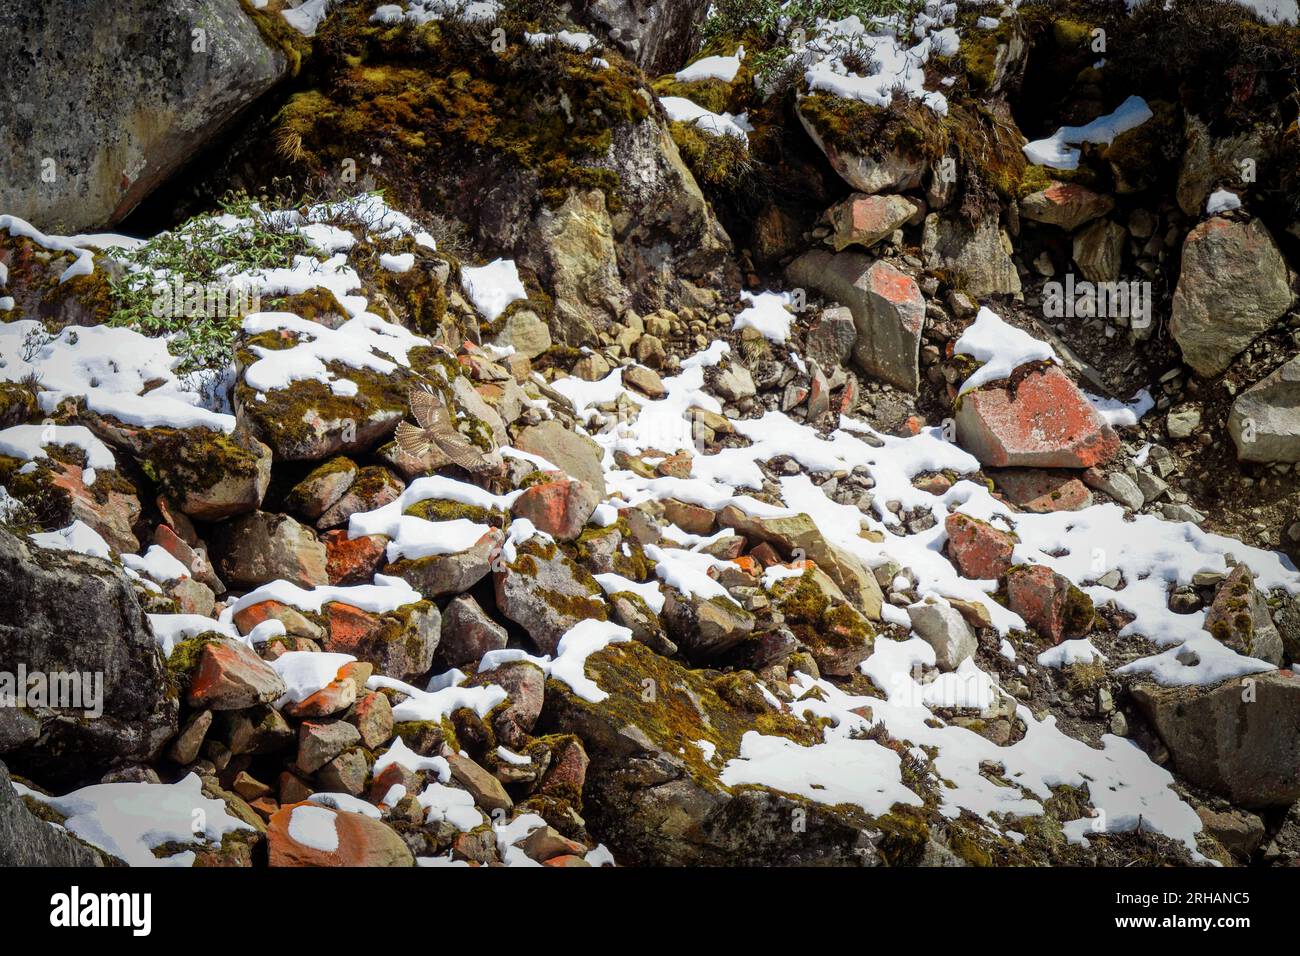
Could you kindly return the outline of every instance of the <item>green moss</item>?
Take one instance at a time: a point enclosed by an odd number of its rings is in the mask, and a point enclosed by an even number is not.
[[[432,522],[438,522],[462,519],[499,528],[504,527],[508,517],[504,512],[476,505],[433,498],[418,502],[405,510],[404,514],[413,516]]]
[[[687,99],[713,113],[736,112],[731,109],[733,94],[732,85],[718,79],[709,79],[686,82],[677,81],[672,75],[657,79],[652,86],[657,97],[678,97]]]
[[[265,311],[280,311],[293,313],[303,319],[328,325],[336,324],[332,320],[346,320],[349,314],[331,291],[322,287],[317,287],[307,291],[270,300]]]
[[[297,76],[301,69],[303,61],[311,52],[311,41],[288,23],[280,13],[285,5],[281,0],[273,0],[259,9],[249,0],[239,0],[244,12],[251,18],[266,41],[270,46],[281,51],[287,58],[290,76]]]
[[[799,111],[817,132],[823,143],[829,147],[879,159],[888,152],[901,151],[933,161],[942,156],[947,145],[948,137],[943,119],[928,107],[906,97],[896,98],[892,107],[885,108],[820,92],[804,98],[799,105]]]
[[[600,710],[602,723],[639,727],[657,746],[680,757],[692,778],[711,790],[721,789],[716,768],[739,754],[740,740],[750,729],[769,736],[783,736],[808,747],[822,739],[817,727],[790,714],[767,707],[755,713],[749,707],[760,705],[737,685],[746,679],[743,675],[729,675],[719,683],[711,682],[699,672],[688,670],[635,641],[611,645],[589,656],[584,671],[609,697],[595,705],[573,695],[566,684],[549,679],[546,693],[563,695],[567,705],[582,710]],[[706,762],[696,740],[708,740],[718,749],[712,764]],[[719,693],[719,688],[732,700],[741,702],[733,705]]]
[[[484,151],[537,173],[545,202],[557,207],[572,188],[598,188],[605,192],[608,206],[616,211],[619,204],[617,174],[596,164],[610,150],[615,126],[648,118],[652,103],[636,68],[611,51],[605,54],[609,68],[594,67],[589,56],[560,45],[531,46],[512,34],[505,50],[495,50],[487,26],[448,22],[416,28],[394,28],[369,22],[369,10],[354,6],[337,11],[322,28],[315,43],[326,85],[293,98],[279,115],[276,137],[282,154],[316,171],[335,171],[344,158],[367,155],[380,143],[388,150],[383,167],[374,171],[398,189],[417,181],[421,166],[481,165]]]
[[[1003,17],[995,29],[987,30],[973,26],[975,17],[966,17],[966,28],[963,34],[958,54],[971,87],[976,91],[987,92],[992,90],[996,77],[999,47],[1010,43],[1017,29],[1016,17]]]
[[[167,678],[172,689],[177,695],[182,694],[188,689],[198,665],[202,649],[209,644],[218,643],[225,638],[218,632],[205,632],[175,644],[166,662],[166,670]]]
[[[919,807],[895,807],[891,812],[876,819],[875,824],[882,834],[877,844],[877,848],[883,860],[890,866],[915,866],[922,860],[930,835],[930,827],[927,813]]]
[[[752,173],[753,167],[746,142],[737,136],[716,134],[704,131],[697,124],[679,121],[670,123],[670,133],[684,161],[696,179],[704,186],[734,190],[742,186]]]

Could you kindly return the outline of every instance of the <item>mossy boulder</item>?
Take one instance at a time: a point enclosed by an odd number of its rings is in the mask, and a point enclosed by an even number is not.
[[[649,865],[860,865],[878,860],[871,838],[870,821],[858,808],[822,805],[760,786],[726,786],[719,778],[721,767],[739,754],[741,738],[749,731],[784,737],[806,746],[821,740],[818,728],[768,704],[749,674],[734,675],[732,682],[746,684],[752,692],[740,695],[731,687],[721,689],[706,676],[660,656],[636,641],[611,645],[587,658],[586,673],[608,697],[596,704],[577,696],[561,681],[548,682],[541,724],[579,736],[590,759],[583,792],[583,814],[593,835],[613,848],[622,863]]]
[[[1217,588],[1212,605],[1207,611],[1203,627],[1217,640],[1241,654],[1263,660],[1276,666],[1281,666],[1284,654],[1283,641],[1271,618],[1267,602],[1255,586],[1250,568],[1243,564],[1233,569]]]
[[[608,608],[599,585],[588,571],[552,542],[535,536],[517,546],[515,558],[494,573],[497,605],[501,613],[524,629],[540,653],[553,654],[563,636],[581,620],[608,620]]]

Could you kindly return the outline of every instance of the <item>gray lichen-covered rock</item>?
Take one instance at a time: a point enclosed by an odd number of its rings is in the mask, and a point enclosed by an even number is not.
[[[792,262],[787,269],[787,278],[793,284],[816,290],[850,309],[857,331],[852,352],[854,362],[869,374],[913,392],[919,388],[919,354],[925,307],[919,288],[911,278],[885,261],[874,261],[867,255],[856,252],[831,253],[824,250],[812,250]]]
[[[1134,698],[1169,750],[1178,773],[1196,785],[1203,786],[1245,807],[1285,807],[1300,798],[1300,736],[1294,732],[1300,720],[1300,680],[1288,672],[1271,672],[1226,681],[1212,687],[1164,687],[1140,684],[1133,691]]]
[[[1262,462],[1300,462],[1300,358],[1293,358],[1250,387],[1234,401],[1229,414],[1227,426],[1240,460]]]
[[[0,528],[0,659],[8,670],[23,666],[28,674],[81,676],[82,706],[63,709],[29,706],[25,711],[39,722],[39,736],[14,749],[12,763],[52,781],[93,779],[114,763],[150,760],[176,731],[177,706],[157,643],[128,578],[108,562],[78,554],[37,549]],[[76,761],[66,759],[74,751]]]
[[[575,6],[575,14],[579,20],[603,32],[650,76],[679,69],[695,48],[710,4],[707,0],[581,0]]]
[[[1181,272],[1172,302],[1170,330],[1187,363],[1201,376],[1214,376],[1226,370],[1235,356],[1286,312],[1293,300],[1288,266],[1266,226],[1258,220],[1242,222],[1214,216],[1190,230],[1183,244]]]
[[[30,867],[59,866],[93,867],[105,865],[99,852],[85,844],[60,827],[33,814],[13,787],[7,768],[0,761],[0,866]]]
[[[11,144],[0,156],[0,207],[45,229],[74,233],[117,222],[287,72],[286,55],[269,45],[237,0],[130,0],[109,4],[86,4],[78,0],[50,0],[40,3],[6,4],[0,11],[0,60],[7,64],[9,80],[0,96],[0,124]]]

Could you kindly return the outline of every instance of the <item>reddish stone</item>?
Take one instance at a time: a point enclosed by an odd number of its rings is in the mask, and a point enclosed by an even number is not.
[[[1120,449],[1118,436],[1058,366],[1027,370],[1015,383],[1003,382],[962,395],[955,419],[960,443],[985,465],[1084,469],[1111,459]]]
[[[359,813],[341,812],[312,802],[283,807],[271,816],[267,830],[270,866],[312,867],[367,866],[414,866],[414,857],[399,835],[384,823]],[[294,812],[304,809],[310,816],[310,823],[300,820],[297,826],[293,824]],[[330,839],[337,844],[333,849],[325,849],[312,844],[323,838]],[[301,842],[295,838],[295,833],[304,837],[308,842]],[[325,819],[324,814],[332,816],[332,821]]]
[[[373,777],[368,794],[368,801],[376,805],[381,805],[395,785],[403,787],[407,795],[418,794],[422,788],[420,775],[399,763],[394,762],[385,767],[381,772]]]
[[[85,484],[83,469],[70,463],[51,461],[55,469],[49,477],[50,484],[65,491],[69,497],[72,517],[82,521],[93,529],[113,548],[123,554],[136,553],[141,546],[132,529],[142,510],[136,495],[117,490],[89,487]]]
[[[576,736],[568,735],[559,740],[552,748],[550,765],[545,774],[539,787],[541,793],[565,799],[580,807],[587,772],[590,762],[580,739]]]
[[[673,499],[667,499],[663,502],[664,508],[664,517],[669,521],[689,534],[707,535],[712,532],[717,516],[714,510],[702,506]]]
[[[266,600],[247,606],[234,613],[233,622],[242,635],[246,635],[260,624],[268,620],[277,620],[283,624],[288,635],[317,639],[324,637],[324,629],[310,621],[297,609],[273,600]]]
[[[386,675],[402,681],[410,681],[424,674],[430,669],[439,637],[440,614],[431,604],[412,605],[382,616],[339,602],[329,602],[324,608],[328,622],[328,635],[324,643],[324,650],[349,654],[372,665]]]
[[[217,710],[239,710],[275,700],[286,692],[286,685],[276,672],[244,644],[229,639],[205,644],[199,653],[199,662],[188,689],[187,700],[190,707]]]
[[[1012,555],[1016,541],[1015,536],[964,514],[953,512],[945,519],[945,527],[948,537],[948,554],[962,576],[974,579],[999,579],[1012,565]]]
[[[300,702],[287,704],[283,709],[284,713],[292,717],[299,718],[327,716],[345,711],[355,703],[357,695],[355,682],[347,678],[339,678]]]
[[[1114,200],[1110,196],[1097,193],[1079,184],[1054,182],[1048,188],[1026,196],[1020,203],[1021,218],[1058,226],[1068,232],[1089,221],[1105,214],[1114,206]]]
[[[1009,607],[1024,619],[1027,625],[1057,644],[1066,639],[1082,637],[1091,630],[1094,612],[1090,599],[1066,578],[1043,565],[1021,565],[1007,573],[1007,591]]]
[[[835,407],[840,415],[850,414],[857,404],[860,392],[859,384],[855,376],[849,375]]]
[[[584,858],[579,856],[566,854],[555,857],[545,861],[543,865],[548,867],[563,868],[575,867],[579,868],[592,866]]]
[[[1093,501],[1091,493],[1081,480],[1069,474],[1038,469],[1012,469],[1003,471],[990,471],[989,474],[1004,499],[1023,511],[1038,513],[1081,510],[1092,505]]]
[[[350,538],[346,529],[327,531],[322,536],[327,556],[327,574],[332,585],[349,585],[369,583],[385,561],[388,539],[381,535],[372,535]]]
[[[201,544],[192,545],[186,537],[167,524],[160,524],[153,531],[153,543],[161,547],[174,558],[182,563],[196,580],[204,584],[217,594],[223,593],[225,588],[213,569]],[[194,534],[191,527],[189,534]]]
[[[764,568],[783,563],[782,558],[768,542],[763,542],[751,549],[749,557],[761,564]]]
[[[693,466],[692,455],[687,452],[680,452],[666,458],[656,465],[656,471],[660,476],[684,479],[690,478]]]
[[[918,477],[913,480],[913,485],[918,489],[937,496],[945,494],[952,486],[952,481],[946,476],[942,474],[931,475]]]
[[[515,501],[511,509],[514,516],[528,519],[539,529],[561,540],[568,541],[578,538],[600,501],[599,491],[583,481],[565,479],[535,484],[523,492]]]
[[[280,806],[279,802],[269,795],[260,797],[250,802],[250,807],[264,820],[269,821],[272,816],[278,811]]]

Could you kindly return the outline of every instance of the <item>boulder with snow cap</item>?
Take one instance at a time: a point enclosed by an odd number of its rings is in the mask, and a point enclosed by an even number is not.
[[[399,835],[385,823],[361,813],[340,811],[317,803],[308,802],[281,807],[270,819],[267,832],[270,865],[275,867],[358,866],[380,867],[415,866],[414,856]]]
[[[5,746],[21,745],[24,768],[49,774],[49,780],[78,779],[121,759],[146,760],[161,750],[176,731],[177,712],[174,692],[169,689],[164,659],[130,582],[120,569],[106,561],[75,553],[42,550],[0,527],[0,658],[6,670],[16,670],[21,663],[30,674],[100,674],[97,719],[87,719],[82,710],[94,710],[95,685],[86,686],[85,708],[53,710],[34,700],[27,709],[5,707],[5,713],[27,715],[32,733],[14,737],[0,731]],[[77,753],[77,761],[67,761],[66,753]]]
[[[993,383],[961,395],[955,417],[959,443],[985,465],[1083,469],[1104,463],[1116,455],[1120,447],[1118,436],[1058,366],[1025,365],[1016,370],[1009,380]]]
[[[496,601],[501,613],[524,629],[540,653],[553,654],[563,636],[576,624],[587,619],[608,620],[608,608],[599,585],[587,570],[575,562],[554,543],[536,536],[517,545],[514,561],[502,561],[502,567],[494,572]]]
[[[511,508],[512,515],[530,520],[536,528],[562,541],[572,541],[579,536],[601,499],[595,488],[582,481],[561,479],[553,481],[542,481],[528,487],[515,501]]]
[[[476,542],[467,549],[447,554],[413,558],[400,558],[384,567],[383,574],[402,578],[429,600],[462,593],[484,578],[492,569],[494,561],[501,549],[505,534],[498,528],[487,528]]]
[[[610,845],[618,848],[620,862],[644,865],[749,865],[874,864],[878,859],[867,816],[853,806],[828,806],[757,785],[730,787],[722,781],[722,769],[740,753],[741,739],[760,721],[765,735],[787,738],[807,747],[822,739],[814,726],[773,705],[746,673],[718,675],[714,680],[658,655],[637,641],[612,644],[586,658],[585,673],[607,697],[594,703],[557,680],[549,684],[541,721],[547,726],[580,737],[590,759],[583,789],[583,819]],[[796,806],[804,826],[793,829],[788,823]]]
[[[874,575],[852,554],[826,539],[811,516],[803,513],[778,517],[759,517],[751,515],[735,505],[727,505],[718,518],[722,526],[731,528],[751,541],[765,543],[780,549],[787,557],[810,560],[827,573],[853,605],[870,620],[879,620],[883,596]]]

